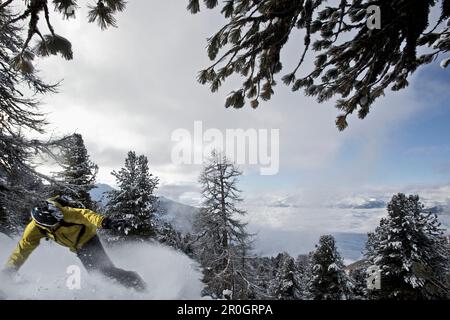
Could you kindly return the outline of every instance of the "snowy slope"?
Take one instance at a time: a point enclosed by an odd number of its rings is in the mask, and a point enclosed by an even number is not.
[[[149,293],[138,293],[122,287],[99,275],[89,275],[84,269],[76,256],[67,249],[49,241],[42,241],[40,246],[32,254],[27,262],[20,271],[20,277],[15,279],[15,284],[0,278],[0,296],[6,293],[8,299],[199,299],[202,288],[200,272],[196,263],[185,255],[163,246],[154,244],[128,244],[113,248],[106,248],[116,266],[137,271],[147,283],[149,288]],[[79,266],[81,271],[81,289],[70,290],[66,285],[68,277],[67,268],[72,265]],[[0,263],[4,263],[16,244],[16,240],[10,239],[0,233]]]

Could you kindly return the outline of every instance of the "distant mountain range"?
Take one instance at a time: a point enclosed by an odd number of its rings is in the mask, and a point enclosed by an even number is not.
[[[356,202],[353,198],[352,201],[350,200],[338,202],[335,206],[336,207],[346,209],[346,208],[351,209],[373,209],[386,208],[387,205],[385,201],[373,198],[368,198],[370,199],[357,199]]]
[[[373,209],[386,208],[387,204],[386,201],[380,199],[374,198],[370,198],[354,197],[340,200],[333,203],[323,204],[326,207],[334,208],[351,209]],[[269,207],[280,208],[298,208],[306,206],[300,199],[294,196],[290,196],[284,198],[278,199],[271,201],[268,205]]]
[[[386,209],[388,201],[385,199],[381,199],[373,197],[350,197],[352,198],[347,198],[328,203],[324,203],[323,206],[329,208],[352,209]],[[292,196],[282,198],[270,201],[267,206],[275,208],[298,208],[305,207],[305,204],[298,197]],[[444,214],[450,214],[450,208],[449,204],[432,202],[429,206],[425,207],[425,211],[434,213],[439,215]]]
[[[100,183],[95,185],[97,186],[89,192],[92,199],[102,204],[102,205],[106,205],[108,201],[107,198],[107,193],[115,189],[108,184],[104,184]]]

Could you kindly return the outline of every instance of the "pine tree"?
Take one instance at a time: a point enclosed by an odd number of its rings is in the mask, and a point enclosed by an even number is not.
[[[163,244],[178,250],[182,250],[183,252],[184,246],[183,237],[179,231],[175,230],[171,224],[167,222],[164,222],[159,219],[157,221],[156,229],[157,233],[156,237],[157,241]]]
[[[26,6],[15,6],[13,0],[0,1],[0,10],[4,10],[15,11],[8,18],[3,20],[1,24],[2,31],[20,24],[29,26],[26,32],[20,28],[19,30],[26,34],[26,39],[21,43],[20,48],[13,60],[13,66],[25,73],[29,74],[33,73],[34,69],[32,63],[36,55],[44,57],[52,55],[59,55],[67,60],[71,60],[73,57],[72,45],[69,40],[56,33],[52,24],[49,5],[49,0],[36,0],[26,1]],[[88,23],[97,22],[101,29],[103,30],[111,26],[116,28],[117,24],[114,15],[118,12],[125,10],[126,2],[123,0],[99,0],[92,4],[87,5],[88,9]],[[63,19],[76,19],[76,11],[79,9],[78,0],[52,0],[55,11],[59,13]],[[45,24],[39,26],[39,21],[42,17]],[[33,48],[33,40],[37,41]],[[44,35],[44,28],[48,33]],[[22,23],[27,20],[26,24]]]
[[[212,9],[222,4],[221,12],[226,20],[225,25],[208,39],[207,52],[213,64],[199,73],[198,82],[209,85],[212,92],[217,91],[223,82],[232,75],[236,74],[244,77],[242,85],[230,94],[225,103],[226,107],[242,108],[248,99],[253,108],[257,108],[261,100],[265,101],[271,99],[277,81],[276,77],[284,68],[281,51],[291,39],[297,39],[293,34],[300,30],[304,35],[304,43],[297,45],[298,62],[281,80],[295,91],[303,88],[306,95],[315,97],[320,103],[338,96],[336,107],[342,112],[335,122],[340,130],[347,128],[347,116],[356,111],[361,119],[365,118],[375,100],[381,96],[388,87],[395,91],[405,88],[411,75],[421,66],[432,62],[450,49],[449,30],[450,4],[448,0],[437,1],[433,0],[412,1],[408,0],[344,0],[331,2],[323,0],[232,0],[216,1],[204,0],[206,7]],[[380,8],[381,29],[373,30],[367,24],[373,13],[369,8],[375,4]],[[189,0],[188,10],[194,14],[200,11],[200,0]],[[314,60],[313,69],[301,74],[303,64],[310,59]],[[440,3],[442,7],[440,16],[432,21],[435,16],[430,11]],[[430,49],[430,53],[419,49]],[[442,66],[449,65],[447,60]]]
[[[245,298],[245,293],[251,285],[251,275],[247,273],[248,254],[250,243],[250,234],[245,230],[247,225],[239,220],[239,216],[243,216],[247,213],[235,206],[241,201],[237,187],[237,178],[242,174],[236,167],[225,158],[213,152],[209,161],[205,166],[200,176],[200,182],[202,186],[202,193],[204,200],[202,208],[198,213],[195,220],[195,227],[197,239],[196,246],[197,255],[204,269],[204,281],[206,285],[204,293],[221,299],[226,291],[231,299]]]
[[[300,299],[300,285],[299,272],[295,263],[294,258],[289,255],[289,254],[285,252],[279,254],[276,259],[278,261],[276,270],[275,271],[275,278],[271,284],[271,294],[275,299],[282,300],[293,300]]]
[[[48,186],[44,185],[41,178],[31,173],[16,167],[12,170],[10,172],[8,179],[10,191],[10,201],[7,202],[5,206],[9,216],[8,219],[14,232],[18,232],[29,223],[30,217],[30,208],[34,206],[37,201],[47,198],[49,196],[48,191]],[[18,188],[15,186],[21,186]]]
[[[309,298],[313,300],[344,300],[349,298],[351,288],[351,284],[344,270],[344,266],[343,261],[337,249],[334,237],[330,235],[323,235],[320,239],[315,251],[312,253],[311,260],[311,277],[308,289]]]
[[[155,214],[158,209],[158,197],[154,195],[159,182],[158,178],[149,173],[148,161],[147,157],[143,155],[137,156],[134,151],[130,151],[125,161],[125,166],[119,172],[113,171],[112,174],[116,179],[118,190],[111,191],[108,195],[109,203],[108,201],[107,210],[112,217],[126,220],[126,227],[119,233],[119,238],[123,238],[125,235],[144,240],[149,239],[156,236],[156,231]]]
[[[312,276],[312,266],[311,262],[312,258],[312,253],[306,255],[299,255],[296,260],[296,267],[298,272],[298,276],[299,300],[306,300],[310,299],[308,294],[308,290]]]
[[[55,92],[55,86],[44,82],[38,77],[32,66],[22,61],[22,68],[14,68],[20,61],[16,57],[20,54],[29,59],[33,59],[33,53],[23,50],[24,41],[21,36],[21,29],[18,23],[7,23],[15,17],[9,8],[10,0],[0,4],[0,144],[0,178],[2,186],[0,190],[0,205],[3,209],[4,220],[7,225],[8,230],[15,229],[21,226],[14,224],[18,221],[22,221],[22,207],[42,197],[42,188],[34,188],[35,184],[44,179],[51,183],[51,178],[39,172],[33,164],[33,159],[37,156],[53,157],[58,148],[64,145],[64,139],[53,139],[44,142],[38,139],[28,139],[22,132],[29,132],[37,136],[45,131],[45,119],[38,109],[38,95]]]
[[[361,266],[363,267],[356,268],[350,271],[349,274],[352,284],[352,288],[351,299],[358,300],[365,300],[369,297],[367,283],[368,276],[366,266]]]
[[[47,187],[43,184],[41,176],[36,175],[34,171],[29,171],[22,167],[16,166],[9,169],[9,172],[2,174],[0,169],[0,216],[2,216],[0,224],[1,233],[12,234],[20,232],[29,222],[30,218],[30,208],[39,200],[48,197]]]
[[[62,160],[60,164],[64,169],[56,175],[63,186],[63,188],[57,187],[56,193],[63,194],[80,203],[86,208],[94,209],[94,204],[90,196],[89,191],[95,188],[95,181],[98,170],[98,166],[91,161],[84,143],[82,136],[79,134],[73,134],[70,138],[67,146],[62,151]]]
[[[184,235],[185,236],[182,235],[181,249],[185,254],[191,258],[195,259],[196,258],[195,255],[193,241],[194,243],[194,236],[190,233],[189,232]]]
[[[56,160],[60,148],[66,146],[66,138],[43,141],[38,138],[30,139],[25,136],[24,132],[35,135],[45,133],[46,122],[43,115],[39,110],[39,95],[56,93],[57,85],[45,83],[39,76],[33,65],[36,56],[60,55],[66,59],[72,59],[72,47],[68,40],[56,34],[50,20],[48,0],[25,1],[25,5],[16,5],[17,1],[9,0],[1,0],[0,5],[0,160],[0,179],[4,179],[8,188],[0,191],[0,203],[8,229],[18,229],[23,222],[23,208],[27,206],[27,218],[30,205],[43,198],[48,197],[48,189],[39,187],[33,188],[45,180],[47,184],[58,185],[58,182],[49,176],[42,174],[33,163],[35,158],[39,156]],[[89,20],[98,22],[102,27],[115,24],[114,13],[124,10],[125,5],[123,0],[99,0],[96,5],[90,7]],[[55,7],[65,18],[74,17],[73,11],[77,9],[77,2],[70,0],[52,0]],[[39,27],[48,28],[50,34],[43,34]],[[44,17],[45,24],[38,26],[39,17]],[[36,46],[32,40],[37,40]]]
[[[375,232],[369,235],[367,246],[367,257],[370,263],[380,269],[381,275],[381,289],[370,293],[375,297],[386,299],[429,299],[445,297],[449,290],[449,286],[446,277],[448,273],[449,259],[449,248],[445,240],[444,231],[441,227],[435,214],[425,212],[424,207],[418,196],[399,194],[393,196],[388,206],[388,216],[380,221],[380,225],[376,228]]]
[[[11,226],[11,225],[8,218],[8,214],[6,208],[2,202],[0,197],[0,233],[7,234],[5,235],[9,235],[12,233]]]
[[[254,271],[253,284],[250,296],[253,299],[259,300],[276,299],[272,295],[271,288],[271,284],[274,278],[275,272],[275,266],[271,258],[267,257],[256,257],[250,261],[251,266]]]

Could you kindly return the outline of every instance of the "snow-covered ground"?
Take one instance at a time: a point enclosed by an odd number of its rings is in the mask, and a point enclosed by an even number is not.
[[[40,246],[35,250],[12,283],[0,278],[0,297],[5,294],[8,299],[200,299],[200,293],[202,289],[201,274],[196,263],[185,255],[169,248],[164,246],[153,244],[133,243],[106,249],[115,265],[124,269],[137,271],[148,284],[149,290],[145,293],[138,293],[133,290],[126,289],[97,274],[88,274],[84,269],[76,256],[67,249],[49,241],[42,240]],[[4,263],[16,245],[17,239],[10,239],[0,233],[0,264]],[[66,284],[70,275],[67,268],[72,265],[80,267],[81,273],[81,288],[70,290]]]

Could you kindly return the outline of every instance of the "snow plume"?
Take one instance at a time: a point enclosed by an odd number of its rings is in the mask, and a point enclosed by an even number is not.
[[[130,243],[121,245],[106,249],[111,258],[117,267],[138,272],[148,284],[148,292],[138,293],[131,289],[127,289],[98,274],[88,274],[75,254],[53,242],[42,240],[40,245],[32,254],[19,273],[12,281],[0,278],[0,299],[157,299],[199,299],[203,285],[200,280],[201,273],[196,263],[185,255],[167,247],[156,244]],[[14,248],[18,239],[10,239],[0,233],[0,264],[4,263]],[[81,283],[80,289],[69,289],[67,282],[70,276],[67,272],[69,266],[79,266],[81,271]]]

